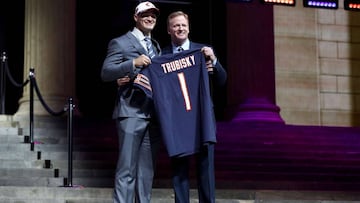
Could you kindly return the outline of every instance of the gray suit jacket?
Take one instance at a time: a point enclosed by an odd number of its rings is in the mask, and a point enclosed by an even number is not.
[[[133,80],[141,69],[143,67],[137,67],[133,68],[132,60],[142,54],[147,54],[147,51],[143,47],[135,36],[130,31],[125,34],[110,41],[108,45],[107,55],[103,63],[101,74],[102,80],[108,82],[115,81],[119,78],[129,76]],[[133,87],[132,82],[127,85],[122,86],[118,88],[118,95],[113,115],[113,118],[122,117],[127,117],[150,118],[153,108],[150,100],[139,90]],[[160,56],[161,52],[158,42],[152,39],[156,54]]]

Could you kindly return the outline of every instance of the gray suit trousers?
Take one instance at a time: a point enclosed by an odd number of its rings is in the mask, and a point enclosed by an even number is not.
[[[150,120],[148,119],[131,117],[117,118],[117,126],[119,142],[119,153],[115,177],[114,199],[114,203],[133,203],[136,198],[136,202],[145,203],[150,203],[151,195],[151,190],[153,182],[155,162],[154,153],[152,144],[157,145],[156,142],[152,142],[149,131],[150,127]]]

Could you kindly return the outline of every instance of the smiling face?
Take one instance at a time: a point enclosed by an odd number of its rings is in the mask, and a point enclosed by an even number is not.
[[[144,35],[148,35],[154,28],[156,24],[157,20],[157,15],[151,10],[144,12],[137,15],[134,15],[134,19],[136,23],[136,27],[144,33]]]
[[[186,13],[185,15],[181,14],[177,15],[171,16],[169,16],[168,20],[167,29],[168,33],[171,37],[172,42],[179,46],[180,45],[182,45],[188,37],[189,33],[189,23]]]

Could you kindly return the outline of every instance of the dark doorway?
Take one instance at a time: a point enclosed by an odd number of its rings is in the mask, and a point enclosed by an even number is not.
[[[116,90],[116,84],[102,82],[100,78],[100,74],[102,63],[106,54],[107,43],[113,38],[122,35],[134,26],[133,16],[134,10],[139,1],[129,0],[130,1],[108,0],[101,4],[95,1],[77,0],[77,70],[76,75],[77,94],[79,101],[79,108],[84,116],[110,117],[114,106]],[[225,37],[225,25],[224,21],[225,17],[224,12],[225,3],[221,1],[189,1],[153,1],[160,10],[160,15],[157,26],[153,33],[153,37],[157,39],[162,47],[170,43],[170,39],[166,31],[166,17],[172,12],[178,10],[182,10],[189,14],[190,20],[190,34],[191,40],[202,43],[214,45],[215,50],[219,50],[218,57],[226,68]],[[217,114],[221,116],[222,107],[225,103],[224,89],[215,94],[215,99]]]

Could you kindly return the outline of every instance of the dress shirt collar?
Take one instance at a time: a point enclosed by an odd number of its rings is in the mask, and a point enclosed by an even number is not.
[[[182,50],[189,50],[190,48],[190,42],[188,38],[182,45],[178,46],[173,43],[172,44],[172,49],[173,53],[178,53],[178,49],[180,46],[184,49]]]
[[[131,32],[139,41],[145,49],[146,50],[147,50],[146,46],[145,37],[143,33],[144,32],[141,32],[138,28],[134,27],[134,28]],[[149,36],[151,40],[151,35],[149,35]]]

